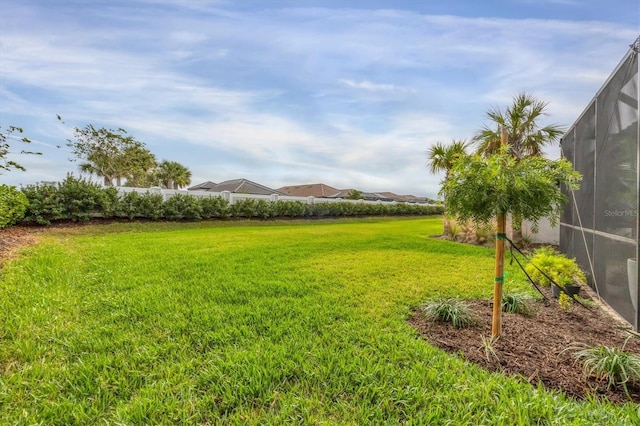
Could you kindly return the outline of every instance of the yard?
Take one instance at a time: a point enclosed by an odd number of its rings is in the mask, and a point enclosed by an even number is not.
[[[636,404],[614,405],[593,400],[577,401],[561,393],[483,369],[427,343],[406,321],[414,308],[427,299],[442,296],[459,296],[466,299],[491,298],[493,286],[493,250],[429,238],[443,230],[440,218],[300,221],[112,224],[48,230],[38,235],[38,243],[22,249],[0,270],[0,419],[8,424],[513,424],[631,424],[640,421]],[[510,266],[506,289],[529,290],[517,271]]]

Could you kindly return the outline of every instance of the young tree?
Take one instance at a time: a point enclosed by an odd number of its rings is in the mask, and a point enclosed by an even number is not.
[[[80,166],[81,171],[92,173],[103,178],[104,186],[113,186],[115,181],[116,185],[120,186],[123,178],[129,177],[140,163],[144,163],[152,154],[144,148],[144,143],[138,141],[121,128],[116,130],[102,128],[96,129],[90,124],[81,129],[76,127],[74,131],[74,140],[68,140],[67,144],[78,159],[85,160]]]
[[[191,173],[188,168],[177,162],[164,160],[159,165],[157,171],[157,175],[162,185],[169,189],[179,189],[190,184],[191,180]]]
[[[501,128],[506,129],[506,139],[507,151],[517,161],[530,156],[538,157],[542,156],[544,147],[556,143],[565,131],[558,125],[548,125],[540,128],[539,120],[546,115],[547,103],[523,91],[514,97],[511,104],[504,111],[499,108],[493,108],[487,112],[487,116],[494,124],[490,127],[485,125],[474,137],[478,153],[486,157],[498,153],[501,145]],[[520,243],[522,239],[522,232],[521,228],[522,218],[516,215],[512,215],[512,237],[515,243]]]
[[[431,173],[435,174],[440,172],[444,172],[444,176],[443,185],[449,178],[449,174],[456,160],[467,155],[466,149],[470,145],[464,140],[453,140],[451,144],[447,145],[439,142],[431,146],[427,153],[428,159],[428,165]],[[442,192],[444,200],[445,209],[444,218],[444,229],[443,234],[446,236],[451,234],[451,221],[447,211],[447,199],[446,192]]]
[[[7,158],[10,153],[10,146],[9,139],[13,139],[12,134],[18,132],[16,133],[22,134],[24,129],[14,126],[10,126],[3,132],[0,126],[0,174],[7,172],[13,169],[24,171],[26,170],[24,166],[14,161]],[[18,153],[22,154],[41,155],[43,154],[40,152],[22,150]],[[16,140],[23,143],[31,143],[31,140],[25,137],[17,137]]]
[[[567,198],[560,190],[560,185],[564,184],[571,189],[577,189],[581,176],[572,167],[571,163],[564,159],[550,160],[541,157],[529,156],[517,161],[505,145],[495,154],[485,158],[477,154],[463,158],[455,163],[441,191],[447,195],[447,208],[450,213],[456,214],[459,218],[485,224],[498,219],[498,234],[496,242],[496,280],[494,298],[494,319],[500,316],[501,297],[496,295],[501,289],[503,278],[502,267],[504,260],[502,250],[504,243],[504,217],[509,214],[531,221],[535,227],[540,219],[547,218],[556,225]],[[494,336],[500,335],[499,325],[492,330]]]

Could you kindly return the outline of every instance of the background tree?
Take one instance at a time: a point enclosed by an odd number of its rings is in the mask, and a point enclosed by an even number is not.
[[[446,145],[440,141],[430,147],[427,153],[429,170],[433,174],[444,172],[444,177],[443,184],[448,181],[450,172],[456,160],[463,156],[467,155],[466,151],[469,145],[465,140],[453,140],[451,144]],[[447,209],[447,201],[446,192],[441,192],[443,196],[445,209],[444,216],[444,226],[443,235],[448,236],[451,232],[451,221]]]
[[[81,129],[76,127],[74,131],[74,140],[68,140],[67,144],[78,159],[85,160],[80,166],[80,170],[102,177],[105,186],[114,186],[114,180],[119,187],[122,183],[122,179],[132,175],[132,170],[140,164],[148,160],[150,152],[144,148],[144,144],[127,135],[125,130],[121,128],[115,130],[102,128],[96,129],[90,124]]]
[[[358,200],[365,199],[363,192],[358,190],[353,189],[349,191],[345,197],[342,198],[346,199],[353,200]]]
[[[26,169],[20,164],[12,160],[8,160],[7,158],[10,153],[10,146],[9,139],[13,138],[22,143],[31,143],[31,140],[25,137],[13,137],[12,134],[16,133],[22,134],[24,129],[14,126],[10,126],[3,132],[0,125],[0,174],[10,171],[11,169],[15,169],[25,171]],[[39,152],[21,150],[19,154],[43,155]]]
[[[140,146],[134,146],[126,149],[123,155],[123,164],[126,181],[126,186],[135,187],[148,187],[157,185],[157,180],[155,170],[157,166],[157,161],[155,155],[148,150]]]
[[[187,167],[177,162],[164,160],[159,165],[157,169],[157,175],[161,184],[168,189],[178,189],[187,186],[191,183],[191,173]]]
[[[511,104],[504,111],[499,108],[493,108],[487,112],[487,117],[494,123],[491,127],[486,125],[475,135],[473,139],[477,146],[477,152],[486,157],[499,152],[501,143],[501,128],[506,129],[506,138],[507,152],[517,161],[530,156],[539,157],[543,156],[543,148],[548,145],[552,145],[558,141],[564,132],[563,128],[553,124],[541,127],[539,121],[546,115],[547,103],[523,91],[514,97]],[[518,245],[522,240],[522,232],[521,228],[522,218],[516,215],[512,215],[512,238]]]

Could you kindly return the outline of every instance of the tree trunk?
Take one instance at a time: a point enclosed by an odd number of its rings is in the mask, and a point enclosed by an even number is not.
[[[444,223],[443,236],[446,237],[451,237],[451,220],[445,213],[444,216]]]

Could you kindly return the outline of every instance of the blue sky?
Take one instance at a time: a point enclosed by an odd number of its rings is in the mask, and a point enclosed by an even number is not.
[[[193,172],[193,184],[244,177],[271,187],[320,182],[336,187],[436,197],[441,176],[428,175],[425,154],[430,144],[471,137],[485,122],[485,112],[492,107],[505,107],[520,90],[529,92],[549,102],[548,122],[570,126],[611,73],[640,32],[640,7],[637,0],[584,0],[316,1],[116,0],[112,1],[2,0],[0,7],[0,127],[21,126],[43,156],[13,156],[29,170],[4,173],[1,182],[15,185],[62,180],[68,172],[79,174],[64,143],[76,126],[123,128],[146,145],[157,157],[181,162]],[[66,125],[57,121],[56,114],[62,115]]]

